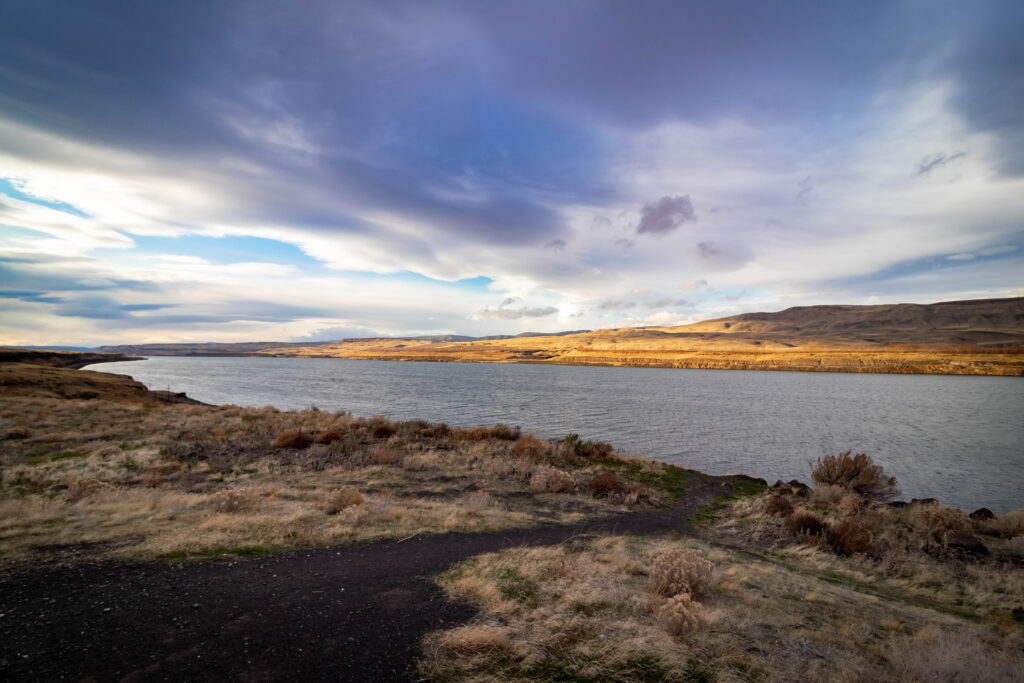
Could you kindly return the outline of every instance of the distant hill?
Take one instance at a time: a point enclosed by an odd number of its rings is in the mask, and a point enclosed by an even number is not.
[[[681,326],[499,335],[480,338],[457,335],[439,335],[402,338],[356,338],[330,342],[280,343],[274,342],[183,344],[151,344],[101,347],[98,351],[142,355],[333,357],[359,359],[607,365],[670,367],[820,370],[871,372],[915,372],[969,374],[1024,374],[1024,297],[1016,298],[870,306],[834,305],[796,307],[777,312],[753,312]]]

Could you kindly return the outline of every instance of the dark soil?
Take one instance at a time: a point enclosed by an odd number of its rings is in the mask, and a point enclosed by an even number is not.
[[[415,665],[422,637],[429,631],[451,627],[471,617],[471,607],[449,602],[431,578],[470,556],[516,546],[556,544],[583,534],[646,534],[686,530],[690,516],[714,497],[732,490],[721,485],[732,478],[703,477],[673,509],[620,515],[582,525],[554,526],[486,534],[442,534],[198,563],[170,564],[79,560],[70,563],[11,568],[0,575],[0,680],[133,680],[344,681],[417,680]],[[77,549],[79,557],[88,557],[90,548]]]

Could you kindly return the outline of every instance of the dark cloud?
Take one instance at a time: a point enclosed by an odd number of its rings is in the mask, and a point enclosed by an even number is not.
[[[709,259],[719,255],[722,253],[717,243],[713,241],[703,241],[698,244],[699,255],[704,259]]]
[[[678,299],[667,297],[660,297],[643,302],[644,306],[649,309],[660,308],[690,307],[694,305],[693,303],[685,299]]]
[[[518,297],[512,296],[505,299],[499,304],[499,308],[507,306],[515,303],[521,299]]]
[[[547,249],[551,249],[555,251],[562,251],[568,246],[566,241],[562,239],[556,239],[548,242],[543,246]]]
[[[658,236],[663,236],[677,229],[686,222],[695,222],[697,218],[689,195],[672,197],[666,196],[654,202],[646,204],[641,211],[641,218],[636,228],[636,234],[652,234]]]
[[[924,158],[919,163],[914,174],[921,176],[926,175],[935,169],[966,156],[966,152],[957,152],[947,156],[943,151]]]
[[[598,307],[599,310],[622,310],[635,308],[637,306],[636,302],[614,299],[603,301]]]
[[[809,175],[798,184],[798,191],[794,201],[800,204],[806,203],[813,193],[815,189],[811,183],[811,178]]]
[[[482,319],[511,320],[515,320],[525,318],[536,318],[543,317],[558,313],[559,308],[548,306],[550,307],[534,307],[536,308],[523,307],[515,309],[500,307],[495,309],[485,308],[477,313],[476,317]]]

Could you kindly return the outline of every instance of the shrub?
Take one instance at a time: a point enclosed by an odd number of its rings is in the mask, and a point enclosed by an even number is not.
[[[4,434],[4,439],[11,440],[28,438],[31,434],[31,430],[23,426],[21,427],[14,427],[7,430]]]
[[[830,542],[834,550],[839,554],[850,555],[869,552],[873,546],[874,535],[865,527],[851,520],[845,519],[840,519],[831,526],[830,535]]]
[[[497,424],[490,428],[489,432],[491,437],[497,439],[510,441],[514,441],[520,438],[520,427],[511,428],[508,424]]]
[[[668,633],[674,636],[685,636],[698,632],[702,622],[700,605],[684,592],[668,598],[657,611],[656,619]]]
[[[534,471],[530,480],[530,487],[536,490],[557,493],[567,493],[572,492],[575,488],[575,483],[573,478],[569,474],[562,470],[553,467],[541,466]]]
[[[390,424],[386,422],[382,422],[374,425],[371,429],[371,437],[378,440],[387,439],[396,434],[396,429]]]
[[[770,495],[765,500],[764,506],[765,512],[772,516],[785,517],[791,514],[794,510],[794,505],[788,497],[777,495]]]
[[[289,430],[278,435],[274,442],[274,446],[278,448],[289,448],[304,449],[313,444],[313,438],[300,430]]]
[[[682,550],[677,548],[669,548],[658,555],[653,562],[650,573],[652,591],[659,595],[670,597],[681,594],[699,594],[707,590],[714,567],[699,550],[693,549]]]
[[[828,527],[824,520],[816,514],[806,509],[801,509],[788,516],[784,522],[785,529],[791,534],[795,536],[805,535],[808,536],[820,536],[827,533]]]
[[[464,441],[475,442],[487,440],[491,438],[491,434],[490,429],[483,427],[474,427],[467,430],[458,428],[451,430],[451,434],[454,440],[459,441]]]
[[[841,512],[846,515],[851,515],[860,510],[863,506],[865,501],[858,495],[853,493],[849,493],[842,496],[839,501],[838,507]]]
[[[836,456],[831,455],[818,459],[817,465],[812,467],[812,478],[819,485],[829,485],[842,487],[872,501],[882,501],[892,497],[898,493],[895,477],[886,476],[882,467],[874,464],[870,457],[862,453],[851,456],[851,450]]]
[[[534,434],[526,434],[513,444],[512,449],[515,454],[521,457],[526,458],[532,461],[540,461],[548,447],[547,443],[539,439]]]
[[[328,497],[324,509],[327,515],[334,515],[349,507],[359,505],[364,502],[364,498],[358,490],[352,486],[346,486],[333,492]]]
[[[626,487],[625,483],[621,477],[613,472],[601,472],[591,478],[589,483],[592,493],[596,496],[606,496],[611,494],[623,492]]]
[[[344,439],[346,432],[345,428],[333,427],[321,433],[316,437],[316,442],[320,444],[329,444]]]
[[[612,445],[604,442],[586,440],[582,440],[578,434],[573,433],[566,436],[562,443],[570,449],[575,456],[591,459],[598,459],[610,457],[614,454],[614,449]]]

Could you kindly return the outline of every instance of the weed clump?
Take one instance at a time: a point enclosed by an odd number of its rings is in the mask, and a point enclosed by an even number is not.
[[[287,448],[304,449],[313,444],[313,438],[309,435],[300,430],[288,430],[278,435],[274,442],[274,446],[278,448]]]
[[[862,454],[851,455],[851,450],[836,456],[831,455],[818,459],[816,466],[812,466],[812,479],[820,486],[837,486],[857,494],[868,500],[875,501],[885,501],[898,493],[895,477],[886,476],[882,467],[874,464],[870,456]]]
[[[320,444],[330,444],[344,439],[346,435],[346,431],[342,428],[334,427],[320,433],[316,438],[316,442]]]
[[[686,636],[696,633],[702,625],[701,605],[686,593],[681,593],[668,598],[656,612],[656,619],[669,634],[675,636]]]
[[[354,486],[346,486],[333,492],[329,495],[325,505],[324,510],[328,515],[335,515],[349,507],[361,505],[365,500],[361,493]]]
[[[833,549],[839,554],[848,556],[860,553],[869,553],[873,548],[874,534],[864,526],[852,520],[846,519],[840,519],[831,525],[829,536],[830,543]]]
[[[764,507],[766,512],[770,515],[778,517],[786,517],[794,511],[794,505],[788,497],[777,495],[770,495],[765,500]]]
[[[698,595],[707,590],[714,568],[713,564],[705,558],[699,550],[671,548],[659,554],[655,559],[650,569],[651,589],[655,594],[665,597],[671,597],[682,594]]]
[[[370,433],[371,437],[376,440],[382,440],[387,439],[395,435],[397,431],[390,423],[384,422],[376,424],[371,428]]]
[[[589,483],[592,493],[596,496],[608,496],[613,494],[622,493],[626,488],[625,482],[620,476],[613,472],[601,472],[592,477]]]
[[[828,525],[820,516],[809,510],[801,509],[788,516],[783,523],[786,530],[793,536],[814,536],[819,537],[828,533]]]

